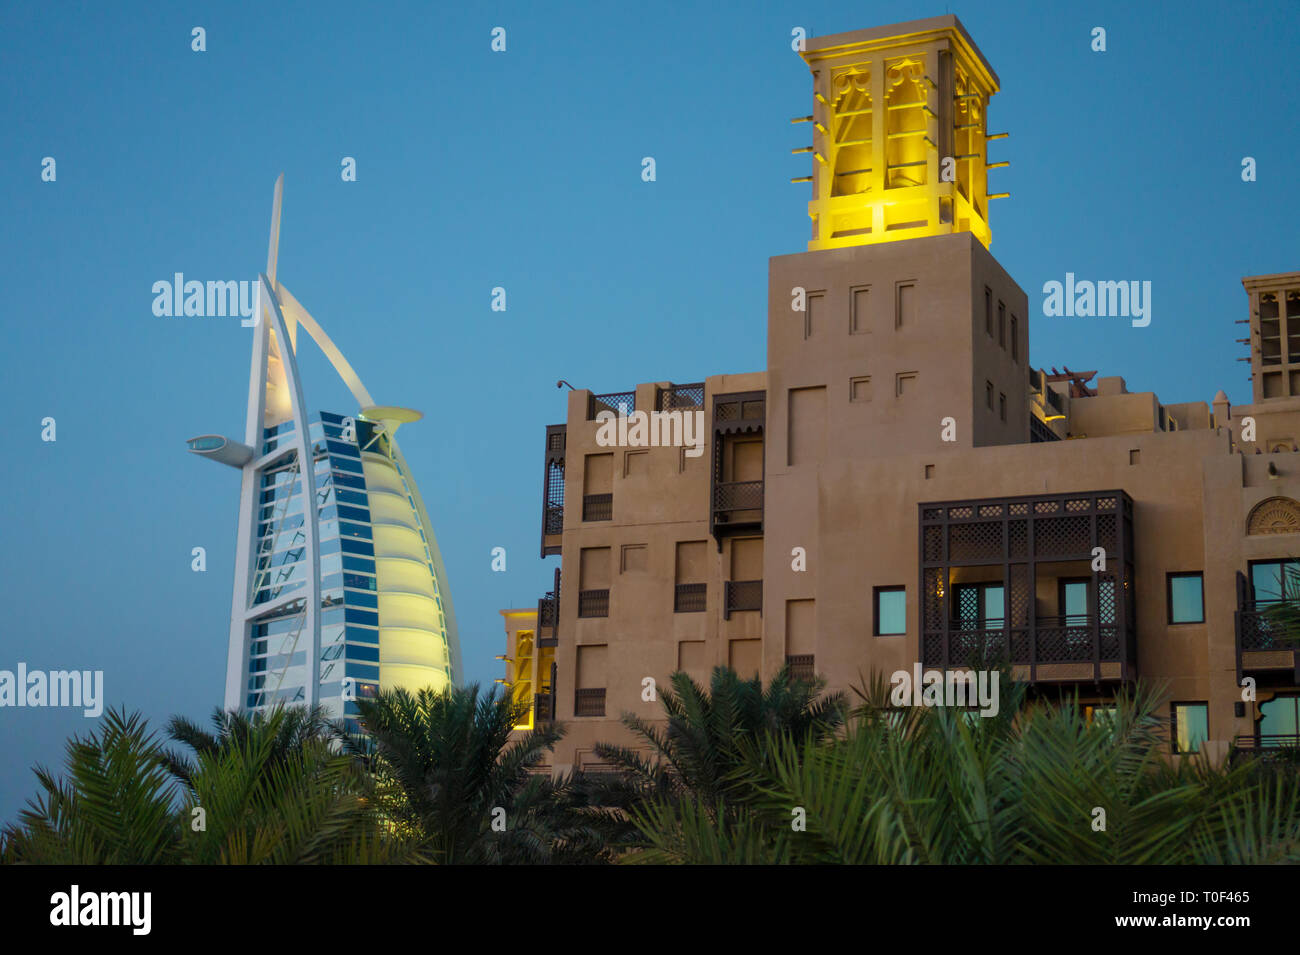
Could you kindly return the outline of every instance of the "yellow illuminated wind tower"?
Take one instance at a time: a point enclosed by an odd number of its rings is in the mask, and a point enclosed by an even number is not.
[[[1007,166],[1008,162],[988,163],[987,142],[1007,134],[988,135],[986,122],[989,99],[999,88],[998,78],[955,15],[808,39],[801,54],[814,75],[814,113],[791,121],[813,126],[813,145],[792,151],[813,153],[812,175],[791,180],[812,183],[810,251],[960,232],[972,232],[986,248],[991,242],[986,203],[1005,194],[988,194],[987,170]]]

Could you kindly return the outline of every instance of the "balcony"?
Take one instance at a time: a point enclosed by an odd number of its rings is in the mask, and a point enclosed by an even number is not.
[[[707,608],[707,583],[687,583],[675,585],[674,602],[674,613],[704,612]]]
[[[724,619],[730,619],[732,612],[749,611],[762,611],[762,590],[763,580],[727,581],[724,585]]]
[[[1280,677],[1283,682],[1300,683],[1300,600],[1289,599],[1256,601],[1246,598],[1243,585],[1244,575],[1238,573],[1238,609],[1235,615],[1238,673],[1238,684],[1243,675],[1270,676]]]
[[[762,436],[764,432],[766,403],[764,391],[714,395],[713,430],[713,457],[710,502],[710,527],[720,552],[723,538],[732,534],[761,532],[763,525],[764,488],[762,460],[741,466],[736,456],[738,444],[743,443],[752,447],[754,441],[743,436]],[[742,476],[750,479],[736,480]]]
[[[541,557],[561,554],[561,541],[564,519],[564,483],[567,431],[566,424],[547,426],[543,492],[543,510],[541,544]]]
[[[1122,490],[920,504],[920,659],[926,668],[990,667],[1009,662],[1017,678],[1039,683],[1129,681],[1136,677],[1132,501]],[[1096,555],[1104,553],[1104,569],[1093,569]]]
[[[558,646],[558,625],[560,617],[559,603],[560,595],[561,571],[557,566],[554,572],[554,581],[553,590],[547,593],[538,602],[537,618],[538,642],[538,647],[553,647]]]
[[[578,617],[583,618],[609,617],[609,596],[610,592],[607,588],[599,590],[584,590],[579,592]]]

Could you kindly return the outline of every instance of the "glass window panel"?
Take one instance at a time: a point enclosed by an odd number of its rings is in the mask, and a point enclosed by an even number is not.
[[[345,609],[345,618],[348,623],[359,623],[377,627],[379,622],[377,613],[369,611],[349,607]]]
[[[1174,624],[1203,622],[1202,583],[1202,576],[1198,573],[1171,575],[1169,579],[1169,622]]]
[[[363,643],[372,643],[377,645],[379,641],[378,629],[370,629],[365,627],[349,625],[346,629],[347,642],[352,643],[356,642]]]
[[[1300,731],[1300,696],[1279,696],[1260,705],[1261,717],[1259,724],[1260,744],[1265,747],[1275,747],[1287,745],[1295,745]]]
[[[373,574],[375,573],[375,561],[366,558],[349,555],[344,555],[342,559],[344,570]]]
[[[894,635],[906,633],[906,593],[904,588],[888,588],[876,590],[876,631],[878,635]]]
[[[1062,615],[1066,618],[1065,623],[1069,625],[1082,625],[1087,623],[1087,583],[1083,581],[1067,581],[1062,584]]]
[[[353,458],[359,458],[359,451],[354,445],[337,440],[327,439],[325,442],[331,455],[340,455]]]
[[[1175,752],[1191,754],[1198,751],[1200,743],[1208,739],[1208,705],[1204,703],[1183,703],[1174,705],[1174,718],[1176,733]]]
[[[1002,626],[1004,614],[1004,589],[1002,584],[985,586],[984,591],[984,626],[994,628]]]
[[[1257,602],[1275,601],[1288,597],[1293,599],[1299,596],[1297,584],[1300,573],[1300,560],[1257,561],[1251,565],[1251,582],[1255,591],[1254,597]]]
[[[379,680],[379,667],[375,665],[366,664],[349,661],[346,664],[346,675],[358,679],[368,679]]]

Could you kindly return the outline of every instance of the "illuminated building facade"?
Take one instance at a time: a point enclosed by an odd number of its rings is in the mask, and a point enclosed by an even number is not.
[[[1300,600],[1300,272],[1245,278],[1254,402],[1233,409],[1223,391],[1204,387],[1203,400],[1171,404],[1093,371],[1041,370],[1029,365],[1030,299],[989,251],[988,201],[987,105],[999,82],[955,16],[809,39],[802,55],[813,77],[812,161],[812,234],[807,251],[769,259],[766,369],[683,384],[661,379],[612,395],[570,390],[564,423],[546,426],[540,553],[560,558],[553,589],[533,607],[505,611],[507,683],[535,706],[525,725],[556,718],[568,726],[551,768],[601,769],[596,742],[639,745],[619,721],[626,712],[651,721],[663,713],[645,691],[647,677],[662,687],[676,670],[703,681],[718,664],[768,680],[782,665],[846,691],[873,671],[954,670],[1006,662],[1040,701],[1071,697],[1096,710],[1138,679],[1161,687],[1175,753],[1300,745],[1300,640],[1276,623],[1275,610]],[[703,411],[706,448],[698,458],[672,446],[609,447],[597,440],[600,411],[622,407],[639,412]]]
[[[224,708],[254,711],[277,704],[322,705],[333,717],[356,717],[356,698],[372,695],[377,689],[443,687],[460,681],[460,657],[454,613],[446,585],[446,573],[424,504],[394,435],[399,426],[422,417],[410,409],[377,405],[332,340],[275,275],[283,178],[276,185],[267,271],[259,276],[245,441],[208,434],[189,440],[189,451],[240,469],[242,479]],[[307,411],[296,355],[302,331],[317,344],[359,403],[350,415]]]

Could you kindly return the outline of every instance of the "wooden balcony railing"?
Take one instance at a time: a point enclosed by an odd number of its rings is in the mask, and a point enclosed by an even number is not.
[[[583,514],[582,518],[583,522],[596,521],[612,521],[612,494],[583,495]]]
[[[762,610],[762,589],[763,581],[759,579],[746,581],[726,581],[724,587],[724,619],[729,619],[732,612]]]
[[[1285,618],[1295,615],[1295,619],[1300,619],[1300,601],[1248,601],[1246,606],[1237,611],[1239,641],[1241,649],[1247,651],[1300,650],[1300,626],[1291,623]]]
[[[700,409],[704,408],[704,397],[705,389],[704,382],[686,385],[674,385],[665,389],[658,389],[656,397],[656,411],[667,412],[675,410]]]
[[[713,492],[715,520],[725,520],[729,512],[762,510],[764,498],[764,482],[760,481],[728,482],[715,484]]]
[[[585,590],[579,592],[578,617],[609,617],[609,596],[610,592],[607,588],[600,590]]]
[[[1065,617],[1037,617],[1031,625],[1006,627],[1003,620],[953,621],[947,631],[928,631],[923,634],[923,662],[925,666],[990,668],[1006,662],[1014,666],[1038,667],[1047,664],[1119,664],[1124,662],[1119,636],[1119,629],[1113,618],[1100,619],[1079,614]]]
[[[575,717],[605,716],[606,688],[588,688],[575,690]]]
[[[1300,600],[1291,599],[1255,601],[1240,596],[1241,581],[1239,581],[1239,609],[1235,612],[1234,623],[1238,668],[1238,683],[1245,672],[1292,671],[1295,680],[1300,680]]]
[[[674,613],[702,612],[707,609],[707,584],[703,583],[676,584],[674,599]]]
[[[788,655],[786,659],[791,679],[800,682],[812,682],[815,678],[814,654],[801,654],[799,655]]]
[[[608,411],[618,416],[630,415],[635,409],[635,391],[630,392],[612,393],[598,395],[592,394],[589,399],[587,420],[596,420],[598,412]]]

